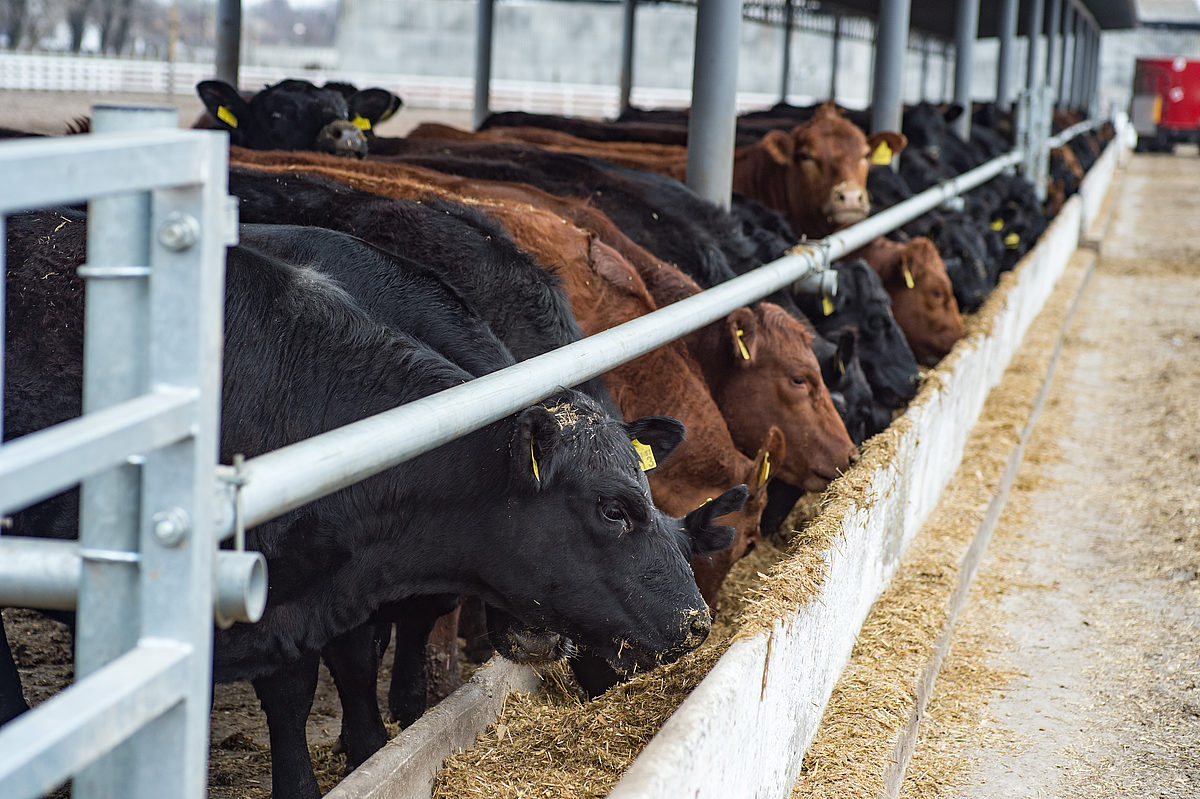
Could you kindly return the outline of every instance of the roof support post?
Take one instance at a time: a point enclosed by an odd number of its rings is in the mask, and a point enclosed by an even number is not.
[[[1077,109],[1083,108],[1087,98],[1084,92],[1084,84],[1087,77],[1087,22],[1081,14],[1075,13],[1075,49],[1074,68],[1071,81],[1072,87],[1070,94],[1070,107]]]
[[[841,13],[833,12],[833,31],[831,39],[831,53],[829,94],[828,98],[830,102],[836,102],[837,94],[837,81],[839,70],[839,63],[841,55],[842,17]]]
[[[1028,89],[1034,89],[1039,83],[1039,77],[1045,73],[1041,68],[1041,38],[1043,26],[1043,0],[1031,0],[1026,31],[1026,37],[1028,41],[1026,76],[1025,84]]]
[[[902,126],[902,86],[904,66],[910,23],[911,0],[881,0],[875,39],[871,109],[871,133],[888,130],[899,131]]]
[[[215,78],[238,88],[238,72],[240,59],[241,9],[241,0],[218,0],[216,35],[216,67]]]
[[[957,4],[955,41],[956,55],[954,102],[962,107],[963,113],[953,124],[954,129],[964,141],[969,139],[972,114],[972,85],[974,46],[977,36],[979,12],[979,0],[958,0]]]
[[[785,0],[784,9],[784,24],[782,30],[782,49],[780,95],[780,103],[786,103],[789,91],[789,77],[791,62],[790,48],[792,35],[794,9],[792,0]]]
[[[1062,9],[1062,0],[1048,0],[1050,4],[1049,8],[1050,12],[1047,31],[1047,38],[1048,52],[1045,72],[1046,84],[1053,89],[1058,85],[1056,71],[1061,67],[1062,49],[1062,44],[1060,36]]]
[[[1002,111],[1011,108],[1013,80],[1012,76],[1015,58],[1015,47],[1018,7],[1018,0],[1002,0],[998,29],[999,47],[997,73],[996,104]]]
[[[947,101],[952,96],[951,81],[952,74],[951,61],[951,46],[949,42],[943,42],[942,51],[942,83],[939,100],[943,102]]]
[[[927,90],[928,84],[929,69],[930,49],[928,38],[922,36],[921,43],[920,82],[920,86],[917,96],[918,102],[923,102],[927,100],[928,94]]]
[[[741,4],[727,0],[698,0],[693,79],[693,94],[688,129],[687,185],[701,197],[728,209],[731,203],[734,147],[735,141],[738,52],[741,18]]]
[[[1076,29],[1076,16],[1074,7],[1069,0],[1064,0],[1064,4],[1061,29],[1061,41],[1062,45],[1060,69],[1057,86],[1057,96],[1059,105],[1068,108],[1074,106],[1075,89],[1074,80]]]
[[[1099,103],[1101,91],[1100,80],[1100,68],[1101,32],[1098,27],[1092,27],[1089,39],[1088,78],[1087,91],[1089,116],[1094,117],[1101,111]]]
[[[635,27],[636,8],[638,0],[623,0],[621,65],[619,80],[619,113],[624,113],[630,109],[633,78]]]
[[[473,118],[475,127],[478,129],[490,112],[490,88],[493,34],[494,0],[477,0],[476,53]]]

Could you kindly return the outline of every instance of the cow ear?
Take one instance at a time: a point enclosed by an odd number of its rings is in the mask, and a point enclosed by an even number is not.
[[[725,320],[730,339],[731,357],[738,363],[747,367],[754,359],[756,351],[758,328],[757,318],[752,310],[747,307],[742,307],[734,310]]]
[[[516,428],[511,448],[511,456],[513,460],[513,473],[517,484],[526,486],[535,491],[540,490],[544,480],[548,478],[547,472],[549,445],[557,431],[557,424],[552,414],[543,406],[537,405],[526,409],[518,414]]]
[[[891,158],[903,151],[907,145],[907,138],[904,134],[893,131],[881,131],[868,136],[867,141],[872,161],[877,164],[890,163]],[[890,154],[886,161],[882,160],[882,155],[885,151]]]
[[[770,130],[763,138],[761,142],[768,155],[777,163],[784,166],[792,164],[795,152],[794,141],[790,133],[779,130]]]
[[[952,123],[960,117],[964,112],[964,107],[960,104],[951,104],[943,109],[943,117],[947,123]]]
[[[834,342],[835,346],[833,369],[836,378],[843,376],[852,360],[856,357],[857,335],[853,327],[847,327],[841,329],[836,335]]]
[[[786,457],[786,442],[783,432],[777,427],[772,424],[752,463],[750,472],[747,478],[747,485],[751,495],[756,495],[764,490]]]
[[[750,493],[745,485],[739,485],[727,490],[718,497],[710,500],[686,515],[684,519],[684,526],[691,540],[693,554],[702,555],[727,549],[732,545],[735,537],[734,527],[716,524],[715,519],[743,508]]]
[[[391,92],[380,88],[369,88],[357,92],[349,98],[348,104],[351,121],[364,130],[369,130],[375,125],[389,118],[402,104],[401,99]]]
[[[685,427],[678,419],[665,416],[641,417],[624,425],[644,471],[648,471],[661,465],[685,438]]]
[[[196,89],[199,96],[208,111],[219,123],[219,129],[234,130],[250,119],[250,109],[248,104],[234,87],[224,81],[214,80],[206,80],[198,83]]]

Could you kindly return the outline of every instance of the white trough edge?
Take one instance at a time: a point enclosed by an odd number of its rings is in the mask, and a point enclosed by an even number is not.
[[[829,575],[815,599],[788,621],[777,621],[770,633],[736,641],[669,719],[609,794],[610,799],[719,798],[789,796],[834,686],[843,669],[865,617],[899,565],[905,547],[924,523],[960,463],[965,442],[990,390],[998,382],[1034,317],[1039,313],[1079,242],[1083,202],[1077,195],[1067,202],[1034,249],[1020,262],[1018,281],[1008,292],[990,335],[965,338],[938,371],[943,385],[904,415],[912,423],[891,460],[871,475],[872,500],[845,515],[839,546],[827,555]]]
[[[496,657],[481,668],[461,687],[426,713],[357,768],[326,795],[326,799],[427,799],[431,794],[434,780],[445,759],[474,744],[477,735],[498,717],[508,694],[515,692],[531,692],[541,684],[541,678],[530,668]]]

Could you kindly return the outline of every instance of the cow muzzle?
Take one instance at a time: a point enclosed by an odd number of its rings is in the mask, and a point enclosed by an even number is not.
[[[315,146],[318,151],[343,156],[361,159],[366,157],[368,147],[366,138],[362,130],[349,121],[343,120],[336,120],[323,127],[316,137]]]
[[[844,181],[834,186],[822,211],[830,223],[839,228],[859,222],[866,218],[870,210],[869,198],[865,187],[852,181]]]

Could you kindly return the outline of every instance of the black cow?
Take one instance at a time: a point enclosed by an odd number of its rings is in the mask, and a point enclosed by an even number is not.
[[[267,610],[259,624],[238,624],[215,633],[214,679],[252,681],[267,715],[272,744],[274,796],[318,797],[303,733],[322,651],[336,655],[381,604],[429,594],[473,594],[530,627],[565,633],[625,670],[671,661],[701,643],[709,627],[708,611],[691,575],[690,555],[729,546],[732,531],[696,520],[671,519],[655,509],[631,439],[637,438],[665,458],[684,435],[678,421],[657,416],[628,423],[612,420],[587,396],[564,389],[548,399],[407,462],[249,530],[247,544],[267,556],[270,580]],[[257,455],[467,381],[470,375],[419,340],[375,323],[332,280],[308,266],[287,263],[259,238],[255,247],[232,248],[227,259],[221,458]],[[85,217],[65,212],[14,216],[9,219],[7,434],[13,438],[78,414],[80,408],[82,291],[73,270],[85,260]],[[74,537],[76,530],[77,490],[16,514],[13,533]],[[0,686],[9,703],[19,685]]]
[[[362,158],[368,151],[367,131],[395,111],[400,103],[399,98],[384,89],[371,88],[346,94],[348,84],[335,84],[318,87],[306,80],[286,79],[259,91],[247,99],[230,84],[217,80],[200,81],[195,88],[209,114],[195,126],[227,130],[232,144],[258,150],[310,150]]]

